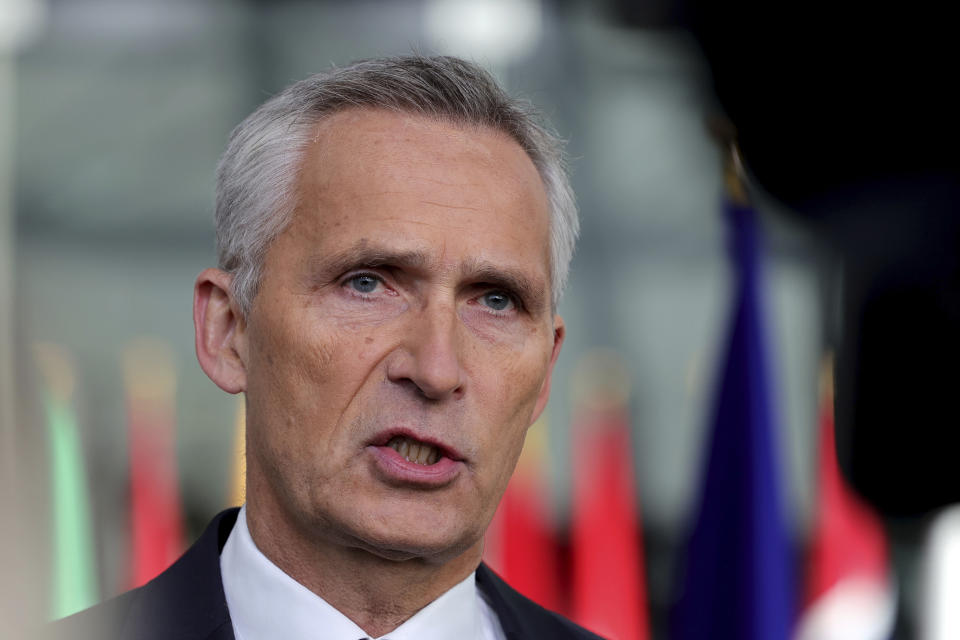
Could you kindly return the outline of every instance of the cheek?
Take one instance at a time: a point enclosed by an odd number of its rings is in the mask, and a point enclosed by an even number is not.
[[[534,359],[528,358],[512,358],[490,367],[483,379],[477,398],[478,413],[486,408],[484,440],[489,457],[488,462],[493,473],[491,480],[498,485],[505,485],[519,456],[546,370],[547,360],[538,357]]]
[[[526,422],[534,407],[547,372],[549,361],[548,356],[528,354],[524,357],[519,357],[514,353],[497,359],[487,376],[495,385],[491,390],[492,397],[489,398],[492,406],[498,407],[507,414],[505,423],[511,424],[517,421],[522,422],[524,428],[528,426]]]
[[[318,418],[327,413],[322,406],[333,394],[323,392],[331,385],[337,371],[338,349],[336,343],[315,332],[297,331],[295,322],[269,327],[268,331],[261,328],[251,336],[248,378],[248,402],[250,422],[268,431],[277,441],[273,446],[289,450],[297,448],[296,440],[304,438],[304,431],[315,429]]]

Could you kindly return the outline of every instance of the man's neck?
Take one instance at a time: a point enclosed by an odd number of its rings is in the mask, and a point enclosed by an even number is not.
[[[422,558],[413,558],[401,561],[387,559],[367,550],[326,540],[319,536],[307,537],[280,514],[264,513],[271,510],[247,503],[247,521],[251,536],[258,549],[279,568],[346,616],[372,637],[379,637],[394,630],[421,609],[468,576],[479,565],[482,552],[482,540],[453,559],[442,563]]]

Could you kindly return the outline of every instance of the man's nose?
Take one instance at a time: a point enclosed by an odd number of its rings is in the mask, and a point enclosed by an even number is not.
[[[462,393],[465,380],[462,364],[458,314],[453,305],[427,305],[422,312],[413,316],[402,342],[402,347],[388,366],[388,376],[392,382],[412,384],[425,397],[434,400],[441,400]]]

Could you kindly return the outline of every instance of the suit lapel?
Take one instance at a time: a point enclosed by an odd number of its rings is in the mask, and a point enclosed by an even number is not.
[[[535,629],[529,629],[529,622],[522,610],[525,604],[517,593],[489,568],[485,564],[481,564],[476,571],[476,580],[478,588],[498,617],[502,629],[507,640],[523,640],[536,638]]]

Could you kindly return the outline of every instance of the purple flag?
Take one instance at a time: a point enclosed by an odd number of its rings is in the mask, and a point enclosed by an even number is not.
[[[707,464],[693,526],[684,557],[680,557],[681,578],[671,621],[671,636],[676,640],[789,640],[795,616],[794,555],[786,524],[776,443],[777,431],[761,303],[762,286],[759,232],[755,213],[750,207],[727,204],[726,212],[736,277],[735,300],[713,408]]]

